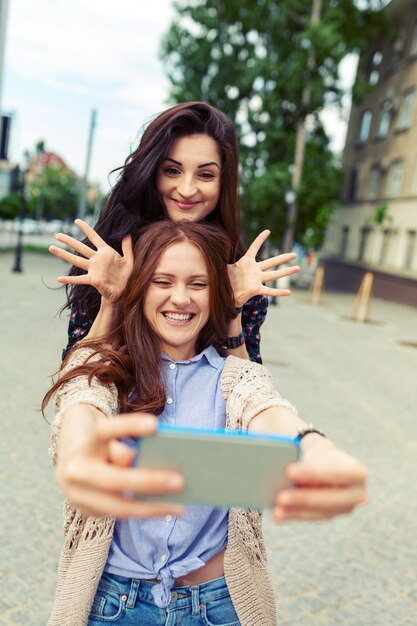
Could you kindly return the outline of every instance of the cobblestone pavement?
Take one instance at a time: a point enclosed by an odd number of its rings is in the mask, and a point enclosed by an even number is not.
[[[263,330],[262,347],[264,359],[282,394],[294,402],[305,419],[321,427],[335,442],[366,462],[370,471],[370,503],[349,516],[322,523],[273,524],[266,518],[265,525],[270,567],[278,600],[282,626],[324,625],[329,626],[398,626],[415,624],[417,615],[416,534],[417,505],[414,481],[417,469],[417,384],[417,348],[399,344],[403,341],[417,344],[417,310],[374,299],[369,324],[356,324],[347,319],[353,306],[353,295],[325,294],[323,305],[310,305],[305,292],[298,292],[271,308]],[[12,273],[13,255],[0,253],[2,356],[0,377],[2,434],[0,441],[1,493],[0,595],[0,625],[44,626],[53,600],[58,555],[62,539],[61,528],[62,497],[55,485],[48,455],[49,429],[38,410],[40,400],[49,383],[49,375],[57,368],[66,332],[65,314],[61,319],[55,314],[63,301],[63,291],[49,289],[63,269],[61,262],[49,256],[24,253],[22,274]]]

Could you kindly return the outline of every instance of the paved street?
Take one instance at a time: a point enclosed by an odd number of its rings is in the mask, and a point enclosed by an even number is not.
[[[348,319],[355,297],[347,294],[325,294],[322,305],[309,304],[306,292],[299,291],[270,309],[261,340],[265,365],[270,369],[281,393],[295,404],[304,418],[323,429],[337,443],[366,462],[370,472],[370,502],[352,515],[329,522],[273,525],[268,519],[265,524],[271,569],[279,603],[282,626],[324,625],[329,626],[399,626],[416,624],[417,607],[417,550],[416,533],[417,503],[415,483],[417,472],[417,348],[399,344],[403,341],[417,344],[417,310],[389,303],[373,300],[369,324],[356,324]],[[48,387],[48,377],[57,369],[66,333],[66,317],[58,318],[57,311],[63,302],[63,291],[55,288],[54,278],[66,270],[59,260],[45,255],[24,253],[22,274],[12,273],[13,255],[0,253],[1,309],[1,415],[0,464],[1,470],[0,625],[44,626],[53,600],[58,555],[62,539],[61,526],[62,497],[56,487],[48,456],[49,428],[38,410],[41,397]]]

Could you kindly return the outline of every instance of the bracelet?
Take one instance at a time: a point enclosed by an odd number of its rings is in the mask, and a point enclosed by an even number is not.
[[[295,436],[296,441],[300,442],[304,437],[310,434],[314,434],[315,433],[325,438],[326,438],[326,435],[321,431],[316,428],[311,424],[306,428],[298,430],[296,437]]]
[[[245,343],[245,336],[243,330],[238,336],[232,337],[227,337],[223,346],[223,348],[228,349],[235,349],[241,346]]]

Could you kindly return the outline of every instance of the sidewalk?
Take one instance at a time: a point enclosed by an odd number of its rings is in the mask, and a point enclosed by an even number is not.
[[[279,604],[282,626],[338,626],[412,626],[417,612],[417,593],[415,523],[417,512],[414,480],[417,470],[417,383],[417,349],[399,344],[403,340],[417,343],[417,310],[381,301],[372,302],[371,324],[356,324],[344,318],[352,312],[353,294],[325,294],[323,305],[312,306],[301,291],[270,308],[262,333],[262,351],[265,365],[269,368],[282,395],[296,404],[301,415],[325,431],[335,442],[367,463],[370,473],[370,503],[351,516],[323,523],[272,524],[267,518],[265,524],[270,566]],[[0,576],[3,592],[0,599],[0,625],[44,626],[53,600],[58,556],[62,540],[61,523],[62,496],[56,487],[48,456],[49,428],[37,410],[50,376],[58,367],[66,333],[66,317],[55,314],[64,301],[63,290],[47,289],[56,285],[54,278],[65,271],[62,263],[51,256],[23,253],[23,274],[12,273],[13,254],[0,254],[2,344],[0,469],[2,478],[0,520],[2,539],[0,546]]]

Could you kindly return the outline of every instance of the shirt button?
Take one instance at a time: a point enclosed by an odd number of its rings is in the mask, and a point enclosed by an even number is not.
[[[171,397],[167,397],[166,402],[169,405],[173,403],[173,399]]]
[[[172,521],[172,515],[167,515],[165,518],[166,522],[168,522],[168,523]]]
[[[160,560],[162,563],[166,561],[167,557],[167,555],[166,554],[162,554],[160,557]]]
[[[175,363],[170,363],[169,366],[170,369],[173,370],[177,367],[176,366]]]

